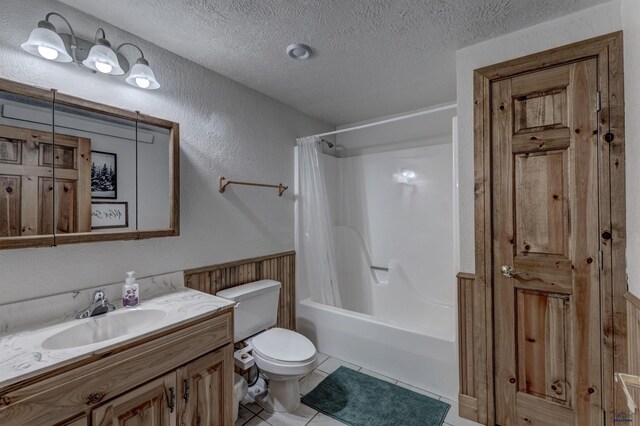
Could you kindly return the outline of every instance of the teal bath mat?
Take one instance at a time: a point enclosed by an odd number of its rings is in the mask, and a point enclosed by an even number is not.
[[[346,424],[354,426],[441,426],[450,407],[447,403],[419,394],[398,386],[345,367],[341,367],[326,378],[314,389],[301,398],[303,403]]]

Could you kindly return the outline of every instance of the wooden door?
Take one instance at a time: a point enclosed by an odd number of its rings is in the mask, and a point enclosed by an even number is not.
[[[602,421],[600,295],[599,281],[598,162],[597,60],[590,59],[497,81],[491,84],[492,203],[493,207],[494,339],[496,422],[501,425],[600,425]]]
[[[93,410],[92,415],[92,426],[175,426],[177,418],[176,405],[176,373],[172,372],[164,376],[125,394]]]
[[[179,425],[220,426],[231,424],[232,420],[233,366],[233,348],[231,344],[226,347],[195,360],[178,371],[179,404]]]
[[[0,126],[0,237],[43,235],[57,233],[90,232],[91,228],[91,143],[89,139],[56,134],[54,154],[51,133],[9,126]],[[55,159],[55,183],[53,166]]]

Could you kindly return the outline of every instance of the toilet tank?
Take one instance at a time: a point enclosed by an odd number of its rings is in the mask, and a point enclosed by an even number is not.
[[[234,313],[234,342],[239,342],[262,331],[274,326],[277,321],[277,317],[279,301],[279,295],[281,283],[273,280],[260,280],[220,291],[215,294],[218,296],[233,301],[237,303]]]

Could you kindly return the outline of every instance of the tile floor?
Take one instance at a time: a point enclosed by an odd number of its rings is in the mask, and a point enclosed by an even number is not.
[[[305,425],[316,426],[340,426],[342,423],[303,404],[293,413],[268,413],[246,396],[239,408],[239,417],[236,426],[301,426]],[[445,425],[452,426],[473,426],[479,424],[462,418],[457,415],[458,407],[456,402],[424,390],[420,389],[358,366],[324,354],[319,354],[319,364],[316,369],[300,380],[300,391],[303,396],[314,388],[327,376],[341,366],[347,367],[411,390],[445,402],[452,405],[445,420]]]

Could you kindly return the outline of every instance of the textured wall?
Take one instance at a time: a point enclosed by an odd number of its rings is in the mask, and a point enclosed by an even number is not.
[[[474,249],[474,208],[473,125],[473,70],[482,67],[593,37],[616,31],[621,30],[620,0],[616,0],[605,4],[597,6],[478,44],[457,51],[458,128],[459,142],[459,183],[460,205],[460,248],[461,272],[475,272]],[[628,62],[625,68],[631,72]],[[638,0],[624,0],[630,3]],[[630,99],[627,92],[627,104]]]
[[[470,45],[606,1],[600,0],[334,0],[135,0],[61,0],[65,3],[100,17],[161,46],[284,102],[309,114],[340,124],[406,111],[455,99],[455,50]],[[316,52],[310,60],[293,63],[284,55],[285,46],[294,42],[308,43]],[[211,34],[211,38],[202,38],[201,34]]]
[[[640,296],[640,156],[640,82],[638,72],[640,68],[640,0],[622,0],[622,23],[624,34],[625,85],[626,147],[626,177],[627,229],[627,268],[629,288],[636,296]]]
[[[224,195],[217,192],[217,178],[221,176],[293,185],[293,148],[296,137],[330,129],[327,124],[311,118],[259,93],[57,2],[44,0],[12,0],[3,2],[0,18],[0,77],[49,88],[53,87],[70,94],[179,122],[181,127],[181,237],[174,238],[61,246],[60,247],[0,251],[0,304],[13,301],[123,280],[125,271],[136,270],[139,277],[290,250],[294,247],[294,215],[292,190],[279,199],[275,191],[253,188],[231,187]],[[24,53],[19,46],[48,11],[58,11],[68,18],[79,36],[92,39],[97,26],[103,26],[113,44],[129,41],[141,44],[163,87],[156,92],[136,90],[121,79],[92,74],[67,64],[52,63]]]

